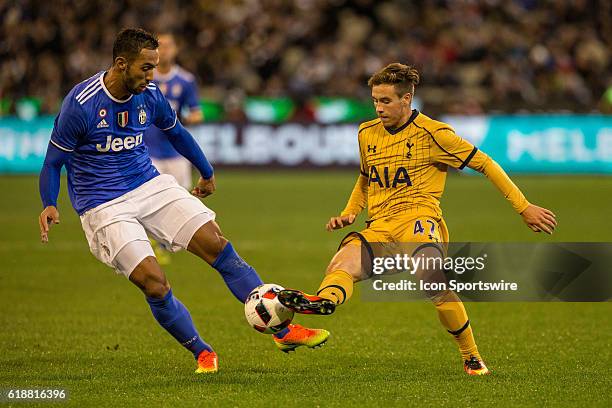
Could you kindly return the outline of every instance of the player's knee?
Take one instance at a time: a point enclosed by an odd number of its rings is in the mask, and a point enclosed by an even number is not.
[[[351,260],[343,259],[342,258],[338,259],[334,257],[326,269],[325,274],[327,275],[339,270],[347,273],[352,276],[353,282],[357,282],[362,280],[360,268],[359,263]]]
[[[202,247],[202,251],[204,254],[207,261],[212,264],[218,257],[227,245],[229,241],[224,237],[220,234],[212,233],[207,236]]]
[[[218,235],[214,241],[209,249],[210,255],[216,259],[223,250],[229,241],[224,237],[222,235]]]
[[[434,299],[441,295],[443,288],[447,287],[447,281],[443,267],[443,255],[438,248],[429,247],[424,249],[414,256],[420,256],[424,261],[421,266],[415,270],[415,277],[417,281],[420,281],[425,283],[428,289],[424,291],[426,296],[435,303]]]
[[[151,298],[160,299],[164,298],[168,293],[170,289],[170,284],[167,281],[163,282],[153,282],[147,285],[146,286],[144,291],[146,296]]]
[[[194,235],[188,247],[189,251],[195,254],[212,264],[214,261],[223,250],[229,241],[224,237],[218,225],[213,220],[200,227]]]
[[[338,251],[329,264],[326,270],[326,275],[339,270],[347,273],[352,276],[353,282],[357,282],[367,278],[367,273],[362,270],[361,257],[361,247],[350,243],[345,245]]]
[[[130,275],[129,279],[142,290],[147,297],[156,298],[164,298],[170,289],[170,285],[159,265],[154,257],[148,257],[143,259]]]

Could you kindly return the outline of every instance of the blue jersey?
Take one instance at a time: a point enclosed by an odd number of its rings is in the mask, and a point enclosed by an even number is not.
[[[169,73],[165,75],[156,74],[154,80],[158,87],[165,96],[174,110],[180,114],[185,110],[200,109],[197,93],[197,89],[193,75],[176,65],[175,65]],[[159,159],[173,158],[180,155],[174,148],[159,128],[152,126],[145,132],[145,140],[151,157]]]
[[[151,82],[140,95],[132,95],[123,101],[113,97],[106,88],[103,81],[104,71],[99,73],[75,86],[64,99],[60,112],[55,121],[50,142],[61,150],[72,153],[66,166],[68,175],[68,191],[73,206],[79,214],[131,191],[160,174],[151,163],[146,146],[143,142],[143,135],[146,129],[152,125],[167,130],[177,125],[177,115],[156,85]]]

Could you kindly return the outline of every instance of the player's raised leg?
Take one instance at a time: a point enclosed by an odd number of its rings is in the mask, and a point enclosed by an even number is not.
[[[316,295],[309,295],[301,291],[289,289],[279,292],[279,300],[286,306],[299,313],[310,314],[330,314],[334,312],[337,305],[345,303],[352,295],[354,283],[363,280],[366,276],[362,270],[361,259],[361,250],[362,240],[367,242],[367,238],[362,233],[370,233],[372,240],[377,241],[375,233],[366,230],[359,233],[351,233],[344,238],[338,251],[332,259],[326,270],[325,276],[319,287]],[[353,224],[356,218],[355,213],[343,212],[343,215],[331,217],[325,228],[330,232]],[[352,195],[358,190],[357,186]]]
[[[298,290],[288,289],[284,290],[279,293],[279,300],[286,306],[299,313],[308,314],[317,314],[324,315],[333,313],[337,305],[343,304],[352,296],[354,283],[363,279],[363,274],[361,270],[361,252],[358,240],[349,242],[340,249],[332,259],[326,270],[326,274],[320,285],[316,295],[310,295]]]
[[[187,249],[204,260],[217,270],[232,293],[243,304],[252,290],[263,283],[256,270],[240,257],[232,245],[223,235],[217,223],[211,220],[198,228],[189,242]],[[300,346],[306,346],[312,348],[319,346],[326,342],[329,336],[329,332],[322,329],[309,329],[296,324],[292,325],[273,335],[275,343],[283,352],[291,351]]]

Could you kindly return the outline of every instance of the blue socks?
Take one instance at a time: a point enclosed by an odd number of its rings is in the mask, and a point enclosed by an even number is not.
[[[229,241],[223,250],[212,265],[222,276],[226,284],[234,296],[243,304],[251,291],[256,287],[263,284],[263,282],[253,267],[247,264],[236,252]],[[283,337],[289,332],[288,327],[273,335],[279,339]]]
[[[220,273],[226,284],[234,296],[243,304],[252,290],[263,283],[254,268],[247,264],[236,252],[229,241],[223,250],[211,266]]]
[[[212,351],[211,347],[201,339],[195,327],[188,311],[182,303],[173,296],[172,290],[170,290],[163,299],[147,298],[147,301],[155,318],[159,324],[175,338],[180,344],[193,353],[194,357],[197,359],[200,353],[205,350]]]

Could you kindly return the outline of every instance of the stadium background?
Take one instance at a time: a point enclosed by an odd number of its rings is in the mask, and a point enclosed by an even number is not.
[[[74,405],[259,405],[304,403],[323,406],[368,405],[572,405],[610,405],[610,303],[590,304],[469,304],[479,344],[495,375],[485,379],[464,379],[452,343],[439,327],[430,305],[397,303],[369,304],[356,299],[328,319],[305,318],[301,322],[330,329],[334,335],[325,349],[285,356],[243,322],[241,307],[228,296],[220,279],[187,254],[179,254],[166,270],[175,289],[192,312],[201,331],[221,355],[221,373],[213,378],[193,378],[190,358],[155,325],[137,292],[90,256],[78,219],[67,200],[64,179],[60,203],[62,224],[52,229],[49,246],[39,245],[36,218],[40,210],[36,177],[62,96],[76,83],[109,65],[113,36],[123,26],[140,26],[155,31],[173,30],[182,46],[178,62],[196,74],[207,124],[191,129],[218,168],[218,192],[206,202],[216,211],[224,231],[267,281],[308,289],[315,287],[342,234],[325,234],[322,224],[343,207],[356,175],[355,123],[374,116],[365,82],[372,71],[393,60],[417,65],[423,76],[414,102],[425,114],[447,120],[506,167],[531,201],[552,209],[561,223],[552,238],[530,232],[484,177],[450,176],[442,205],[454,241],[609,241],[612,158],[612,5],[607,1],[429,1],[255,0],[247,1],[108,1],[0,2],[0,174],[1,204],[0,263],[0,387],[67,387]],[[262,168],[256,173],[241,166]]]

